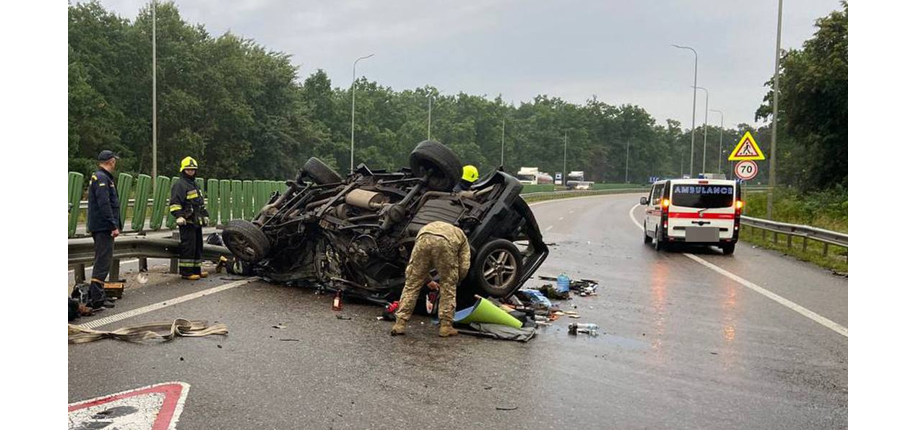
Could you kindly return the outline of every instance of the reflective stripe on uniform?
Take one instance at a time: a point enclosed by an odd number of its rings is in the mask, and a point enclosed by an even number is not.
[[[198,197],[199,196],[196,190],[191,190],[186,193],[186,198],[189,199],[194,199]]]
[[[174,204],[169,206],[169,211],[172,212],[177,211],[182,209],[182,205],[178,204]]]
[[[179,260],[178,265],[180,267],[195,267],[195,265],[194,260]]]

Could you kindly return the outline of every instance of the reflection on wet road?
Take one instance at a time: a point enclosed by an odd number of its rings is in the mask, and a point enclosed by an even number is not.
[[[600,280],[598,295],[561,302],[562,308],[578,310],[581,320],[559,319],[529,343],[501,342],[464,336],[439,340],[428,318],[414,318],[405,337],[388,337],[389,323],[377,321],[378,307],[347,303],[343,312],[353,320],[337,320],[329,309],[331,298],[306,290],[258,282],[156,311],[145,316],[159,320],[179,316],[227,323],[231,335],[224,339],[190,339],[148,346],[103,342],[69,347],[69,398],[76,401],[153,383],[181,380],[193,386],[178,428],[426,428],[432,423],[439,428],[688,428],[703,429],[842,428],[847,426],[847,338],[689,259],[680,251],[658,253],[642,242],[641,232],[628,217],[640,195],[618,195],[547,202],[532,206],[552,251],[538,274]],[[773,253],[740,245],[730,258],[713,251],[689,250],[709,261],[846,327],[847,281]],[[151,284],[135,292],[120,312],[190,293],[183,284]],[[602,327],[598,337],[568,335],[567,324],[573,321],[595,323]],[[114,359],[123,365],[116,374],[78,364],[99,358]],[[210,276],[210,287],[227,282]],[[278,322],[289,328],[280,331],[271,327]],[[532,279],[527,286],[539,286],[543,281]]]

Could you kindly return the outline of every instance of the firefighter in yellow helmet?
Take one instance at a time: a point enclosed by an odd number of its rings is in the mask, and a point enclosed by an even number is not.
[[[195,182],[195,177],[198,166],[196,160],[188,156],[182,160],[180,168],[181,178],[172,186],[169,210],[176,219],[180,234],[180,240],[179,271],[183,279],[194,280],[207,277],[209,273],[202,271],[202,251],[203,247],[202,228],[209,223],[208,213],[204,204],[204,195]]]
[[[463,170],[462,177],[458,184],[454,187],[454,192],[458,192],[468,190],[472,184],[478,180],[479,176],[478,170],[475,166],[471,165],[464,165]]]

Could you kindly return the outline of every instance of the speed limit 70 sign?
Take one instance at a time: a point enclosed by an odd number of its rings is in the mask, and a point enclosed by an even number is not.
[[[758,171],[758,167],[755,161],[748,160],[744,160],[736,163],[734,171],[735,175],[740,179],[745,181],[753,179],[757,175]]]

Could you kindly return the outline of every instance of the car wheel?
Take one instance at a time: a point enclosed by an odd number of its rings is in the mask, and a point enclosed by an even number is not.
[[[655,231],[654,246],[656,251],[660,251],[663,249],[664,245],[659,225],[658,226]]]
[[[644,244],[650,244],[652,243],[652,239],[647,233],[646,227],[646,223],[644,223],[643,228],[643,238]]]
[[[736,243],[726,243],[721,245],[720,247],[722,250],[724,255],[730,255],[734,254]]]
[[[267,254],[270,248],[270,242],[266,235],[255,225],[249,221],[239,220],[234,220],[227,223],[223,231],[223,240],[227,248],[239,259],[250,263],[254,263],[263,259]]]
[[[312,179],[314,183],[321,185],[331,183],[338,183],[343,181],[343,179],[340,175],[318,158],[312,157],[307,160],[302,169],[302,175],[306,176]]]
[[[417,177],[427,177],[427,186],[434,191],[451,191],[461,178],[462,165],[457,155],[446,146],[438,142],[427,140],[418,144],[409,157],[409,163],[413,174]]]
[[[512,242],[502,239],[498,239],[483,245],[477,253],[468,275],[482,292],[493,297],[505,297],[514,292],[521,276],[522,260],[519,250]]]

